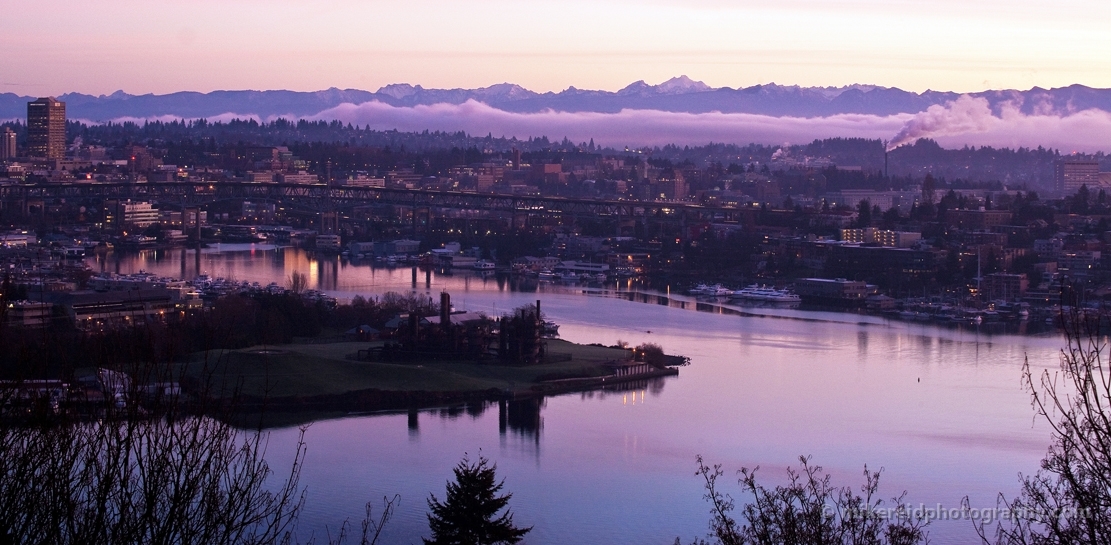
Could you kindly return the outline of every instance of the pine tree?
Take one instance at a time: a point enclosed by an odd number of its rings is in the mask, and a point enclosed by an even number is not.
[[[496,514],[507,506],[512,494],[498,495],[505,482],[495,480],[496,465],[490,465],[487,459],[479,455],[478,463],[472,463],[466,455],[463,460],[454,468],[455,482],[448,482],[445,499],[442,503],[432,494],[427,502],[430,510],[428,517],[432,538],[423,540],[426,545],[474,545],[515,544],[533,528],[519,528],[514,526],[512,513],[508,510],[500,516]]]

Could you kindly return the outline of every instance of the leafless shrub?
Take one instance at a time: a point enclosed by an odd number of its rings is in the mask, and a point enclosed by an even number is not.
[[[697,474],[705,479],[705,498],[711,505],[710,535],[712,542],[697,540],[694,545],[718,544],[723,545],[781,545],[785,544],[814,545],[911,545],[926,542],[925,522],[913,516],[901,497],[893,498],[891,507],[885,507],[885,501],[876,498],[880,473],[864,469],[865,482],[858,496],[850,487],[836,488],[820,466],[811,465],[808,457],[799,457],[799,469],[788,468],[788,484],[770,489],[756,482],[756,469],[741,469],[739,483],[746,494],[752,496],[753,501],[742,506],[743,519],[740,523],[732,517],[736,505],[732,497],[718,490],[717,479],[723,475],[720,465],[707,466],[699,455]]]
[[[1085,312],[1075,307],[1060,316],[1067,344],[1060,354],[1059,370],[1034,373],[1028,359],[1023,366],[1023,384],[1029,390],[1036,417],[1050,424],[1053,441],[1036,474],[1023,477],[1020,495],[1011,501],[1000,495],[999,506],[1008,516],[999,522],[991,539],[982,524],[975,527],[984,543],[1013,544],[1103,544],[1111,542],[1111,369],[1106,358],[1107,338],[1104,334],[1111,322],[1105,313]]]

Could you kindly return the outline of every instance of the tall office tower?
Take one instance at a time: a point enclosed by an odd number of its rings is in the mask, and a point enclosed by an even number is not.
[[[52,97],[38,99],[27,104],[27,125],[28,129],[27,148],[27,156],[54,159],[63,159],[65,155],[66,141],[65,129],[66,121],[65,103],[59,101]]]
[[[1080,158],[1064,158],[1055,161],[1055,189],[1065,194],[1075,194],[1083,185],[1091,192],[1098,192],[1100,169],[1098,161]]]
[[[0,160],[9,160],[15,158],[17,155],[17,134],[9,128],[5,127],[3,133],[0,133]]]

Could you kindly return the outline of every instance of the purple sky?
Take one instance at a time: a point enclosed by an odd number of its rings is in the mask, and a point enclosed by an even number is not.
[[[253,89],[317,90],[330,87],[376,89],[384,84],[405,82],[430,87],[476,87],[509,81],[540,92],[574,87],[614,90],[641,79],[655,84],[681,73],[714,86],[738,87],[771,82],[809,86],[871,83],[919,91],[929,88],[954,91],[1061,86],[1074,83],[1111,88],[1111,3],[1089,0],[1036,1],[1032,0],[780,0],[775,2],[743,0],[490,1],[460,2],[417,0],[409,2],[342,0],[310,2],[283,0],[100,0],[96,2],[63,0],[51,3],[9,2],[4,9],[7,24],[0,36],[0,91],[29,95],[59,94],[70,91],[100,94],[122,89],[131,93],[165,93],[182,90]]]

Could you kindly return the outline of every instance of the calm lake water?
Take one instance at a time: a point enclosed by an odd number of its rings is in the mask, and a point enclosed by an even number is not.
[[[426,500],[431,491],[441,498],[452,468],[467,453],[497,462],[518,524],[535,526],[526,543],[669,543],[705,536],[709,514],[694,459],[697,454],[727,470],[725,489],[742,500],[733,471],[758,465],[765,485],[781,484],[800,454],[829,470],[837,484],[860,488],[863,468],[883,469],[880,494],[887,499],[905,492],[914,505],[957,507],[966,495],[972,507],[995,507],[998,493],[1013,497],[1019,489],[1019,473],[1034,473],[1051,440],[1046,426],[1036,422],[1019,378],[1025,356],[1036,369],[1055,367],[1062,340],[1056,335],[1018,336],[895,321],[861,315],[698,304],[686,296],[636,290],[636,286],[590,288],[514,283],[470,274],[414,276],[410,268],[383,269],[332,258],[318,260],[301,249],[225,244],[201,252],[173,250],[89,257],[87,261],[96,270],[130,273],[142,270],[189,279],[200,273],[282,285],[295,270],[309,274],[310,285],[343,299],[392,291],[435,294],[447,289],[459,309],[496,313],[541,299],[544,312],[560,325],[563,339],[584,343],[653,342],[692,360],[677,376],[616,391],[556,396],[534,405],[476,407],[405,414],[357,416],[313,423],[305,434],[309,453],[301,480],[308,492],[301,533],[334,534],[343,520],[361,521],[365,501],[401,494],[400,509],[386,530],[386,543],[418,543],[427,532]],[[932,543],[969,543],[976,539],[969,521],[938,521],[929,526]],[[288,467],[298,429],[272,430],[268,455],[276,469]]]

